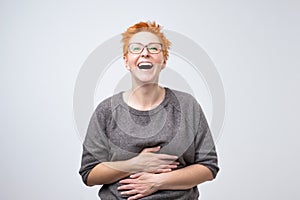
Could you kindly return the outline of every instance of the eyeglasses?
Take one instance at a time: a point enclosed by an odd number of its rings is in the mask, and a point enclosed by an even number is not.
[[[131,43],[128,45],[128,49],[130,53],[135,54],[140,54],[144,49],[146,46],[147,51],[152,54],[157,54],[161,52],[162,48],[162,44],[160,43],[149,43],[148,45],[144,45],[140,43]]]

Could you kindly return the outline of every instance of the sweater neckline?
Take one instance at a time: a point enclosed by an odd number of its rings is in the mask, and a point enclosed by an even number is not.
[[[159,105],[154,108],[150,110],[139,110],[134,108],[130,106],[124,101],[123,96],[124,91],[119,93],[118,98],[119,100],[120,98],[120,103],[122,106],[123,107],[131,113],[137,115],[150,115],[154,114],[164,108],[166,104],[167,104],[169,100],[170,92],[169,88],[165,87],[164,86],[165,91],[165,95],[163,100]]]

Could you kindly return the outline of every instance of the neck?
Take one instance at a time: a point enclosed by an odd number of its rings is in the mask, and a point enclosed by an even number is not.
[[[147,84],[142,86],[136,87],[132,87],[132,89],[126,92],[124,98],[126,103],[130,106],[138,110],[150,110],[154,108],[160,104],[163,100],[165,95],[165,89],[161,87],[156,83],[154,84]]]

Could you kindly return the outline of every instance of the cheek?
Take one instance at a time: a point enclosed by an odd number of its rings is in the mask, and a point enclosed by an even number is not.
[[[126,62],[128,66],[132,67],[133,65],[134,67],[138,59],[139,58],[135,56],[131,56],[127,58],[127,62]]]
[[[161,64],[165,64],[165,60],[163,56],[161,56],[157,58],[156,61],[156,62]]]
[[[124,58],[124,61],[126,69],[128,70],[132,69],[133,63],[134,62],[132,56],[130,56],[126,55],[128,56]]]

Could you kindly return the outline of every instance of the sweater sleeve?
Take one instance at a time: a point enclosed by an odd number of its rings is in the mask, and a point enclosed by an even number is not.
[[[79,171],[80,174],[84,183],[87,184],[87,178],[91,170],[98,164],[102,162],[108,161],[109,157],[109,150],[108,139],[105,133],[105,112],[101,107],[99,105],[93,114],[90,120],[85,139],[83,143],[83,150],[81,163],[81,167]]]
[[[215,178],[219,170],[218,163],[218,161],[216,149],[210,129],[204,114],[199,104],[200,109],[199,112],[200,112],[200,116],[198,128],[195,139],[195,163],[201,164],[209,168],[214,176]]]

